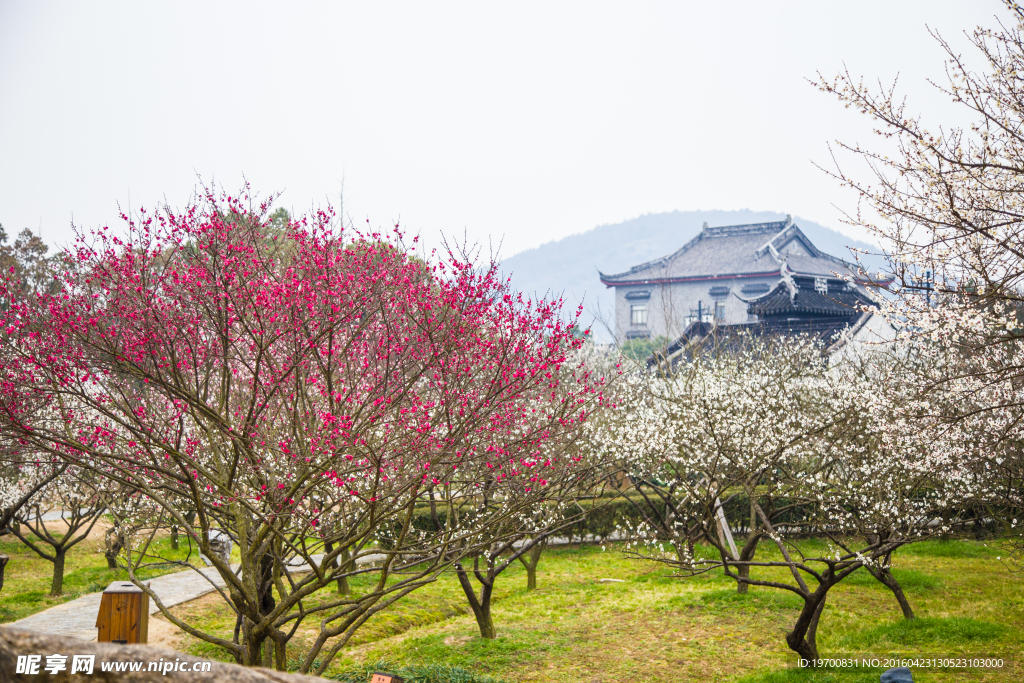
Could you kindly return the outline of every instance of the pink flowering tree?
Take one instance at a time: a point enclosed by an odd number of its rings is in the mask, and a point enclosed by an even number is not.
[[[315,632],[298,656],[301,671],[323,671],[360,625],[492,536],[490,530],[533,508],[545,498],[545,480],[556,480],[577,464],[557,450],[601,403],[600,384],[574,356],[581,342],[572,335],[557,302],[523,300],[498,278],[493,264],[481,267],[453,256],[418,255],[399,235],[363,234],[339,228],[328,211],[283,226],[268,219],[269,204],[209,194],[182,212],[164,211],[128,220],[123,235],[102,228],[71,250],[71,265],[57,273],[58,292],[27,297],[5,290],[10,303],[0,322],[10,358],[13,393],[2,398],[2,428],[25,447],[52,454],[133,488],[162,509],[165,521],[185,531],[196,552],[184,564],[195,568],[201,552],[227,585],[218,591],[237,616],[233,635],[204,631],[176,617],[137,579],[170,621],[195,637],[225,648],[244,664],[286,665],[286,646],[301,626]],[[469,512],[429,537],[412,533],[414,516],[433,486]],[[370,588],[348,595],[322,589],[357,574],[372,577]],[[233,556],[218,553],[227,537],[235,548]]]

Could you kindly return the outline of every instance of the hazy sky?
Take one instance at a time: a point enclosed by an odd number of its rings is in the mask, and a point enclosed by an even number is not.
[[[949,114],[924,78],[942,76],[942,55],[925,24],[964,46],[963,31],[1006,14],[995,0],[843,2],[407,2],[40,2],[0,0],[0,221],[10,234],[28,226],[53,244],[70,240],[72,220],[83,228],[115,223],[121,207],[186,202],[200,178],[236,190],[245,176],[261,195],[282,191],[281,204],[297,211],[337,199],[344,179],[345,210],[355,221],[380,226],[399,220],[411,232],[462,234],[479,241],[502,241],[504,256],[569,234],[647,213],[671,210],[747,208],[790,212],[842,230],[838,208],[853,208],[853,200],[811,163],[827,161],[830,140],[871,142],[867,122],[806,83],[816,70],[832,75],[845,62],[855,74],[890,81],[898,74],[913,113]]]

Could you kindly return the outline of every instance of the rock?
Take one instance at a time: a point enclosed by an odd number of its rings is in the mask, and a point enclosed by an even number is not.
[[[226,564],[230,564],[230,557],[233,546],[233,541],[228,533],[220,529],[210,529],[209,536],[211,551],[220,557]],[[212,566],[212,562],[204,554],[200,553],[201,560],[208,566]]]
[[[183,663],[209,662],[204,659],[144,645],[124,645],[90,642],[0,626],[0,681],[32,683],[76,683],[87,680],[91,683],[165,683],[178,677],[193,683],[326,683],[324,678],[279,672],[261,668],[252,668],[212,661],[209,671],[172,672],[166,675],[160,671],[120,672],[104,672],[100,664],[107,662],[143,662],[143,669],[147,668],[148,662],[171,661],[179,660]],[[37,675],[16,674],[18,655],[42,655],[42,661]],[[70,674],[72,655],[95,655],[95,661],[92,675]],[[52,675],[45,671],[46,657],[54,654],[67,655],[66,669]]]

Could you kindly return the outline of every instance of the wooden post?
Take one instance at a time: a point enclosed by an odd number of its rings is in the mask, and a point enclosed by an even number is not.
[[[739,560],[739,553],[732,534],[722,505],[720,499],[716,497],[715,506],[716,504],[715,513],[718,525],[720,540],[723,544],[727,543],[734,560]]]

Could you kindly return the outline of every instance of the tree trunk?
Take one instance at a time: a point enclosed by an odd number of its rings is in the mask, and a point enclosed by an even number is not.
[[[274,578],[273,574],[274,564],[274,559],[268,552],[260,558],[260,582],[258,587],[259,613],[261,617],[270,614],[276,606],[276,602],[273,596]]]
[[[179,549],[179,540],[178,525],[172,525],[171,529],[170,538],[171,548],[175,550]]]
[[[526,569],[527,573],[527,591],[535,590],[537,586],[536,573],[540,558],[546,544],[546,539],[534,545],[529,552],[529,559],[526,559],[525,554],[519,556],[519,559]]]
[[[898,603],[903,613],[905,619],[910,620],[915,619],[915,615],[899,583],[895,578],[888,567],[881,569],[877,569],[869,567],[865,567],[873,577],[887,587],[892,592]]]
[[[243,632],[246,646],[244,650],[242,665],[250,667],[263,666],[266,660],[264,658],[264,646],[266,643],[269,650],[266,636],[258,637],[252,632],[254,624],[246,617],[244,620]]]
[[[279,640],[274,640],[275,664],[276,671],[286,671],[287,663],[286,649],[287,643],[284,639]]]
[[[9,560],[9,556],[5,555],[0,555],[0,589],[1,591],[3,586],[4,580],[4,576],[5,568]]]
[[[280,641],[268,636],[262,641],[262,667],[269,669],[274,669],[280,671],[285,671],[287,663],[286,658],[286,642],[282,640]]]
[[[348,571],[351,560],[350,550],[346,547],[340,554],[340,563],[338,558],[334,558],[330,565],[335,570]],[[347,576],[340,576],[337,580],[337,592],[342,595],[350,595],[350,589]],[[325,553],[330,554],[334,551],[333,543],[329,542],[325,542]]]
[[[812,662],[818,659],[818,654],[816,644],[816,629],[827,593],[828,587],[821,585],[816,591],[805,597],[805,603],[791,632],[787,634],[786,640],[791,650],[797,653],[801,658]]]
[[[494,639],[496,634],[491,613],[491,608],[490,597],[489,595],[481,601],[478,606],[474,606],[474,613],[480,632],[482,638],[487,639]]]
[[[338,578],[337,583],[337,592],[342,595],[347,596],[351,594],[350,588],[347,575]],[[347,572],[350,570],[351,558],[351,554],[349,548],[346,547],[341,553],[341,561],[340,565],[343,572]]]
[[[752,530],[740,553],[740,561],[747,562],[753,560],[760,537],[760,534]],[[738,565],[737,572],[741,579],[749,579],[750,573],[750,565]],[[740,594],[747,594],[749,589],[749,584],[742,580],[737,582],[737,592]]]
[[[55,558],[53,562],[53,576],[51,586],[51,596],[60,596],[62,593],[62,588],[64,575],[65,559],[65,552],[62,548],[55,551]]]
[[[749,591],[749,585],[742,579],[749,579],[750,571],[750,567],[746,565],[741,565],[736,568],[741,580],[737,582],[737,594],[747,594]]]
[[[467,571],[459,563],[455,567],[457,576],[476,619],[480,632],[481,637],[485,639],[494,639],[496,634],[491,613],[491,598],[493,586],[493,578],[490,583],[482,582],[482,588],[480,598],[477,597]]]
[[[324,541],[324,547],[325,555],[329,555],[334,552],[334,547],[333,543],[329,541]],[[328,566],[333,570],[331,571],[336,571],[339,567],[338,558],[333,558],[330,562]]]
[[[806,639],[815,653],[817,653],[816,634],[817,628],[819,624],[821,615],[826,602],[827,594],[823,596],[812,618],[807,631]]]
[[[260,557],[259,567],[260,571],[257,587],[258,612],[261,619],[266,615],[272,612],[277,604],[273,596],[274,580],[274,557],[268,552]],[[272,641],[265,634],[257,639],[250,632],[246,638],[253,644],[249,649],[257,660],[256,664],[268,668],[273,668],[274,662],[274,647]]]
[[[740,554],[740,560],[749,561],[753,558],[760,535],[755,532],[758,524],[758,520],[753,496],[748,492],[748,500],[750,504],[750,514],[748,538]],[[738,575],[743,579],[749,579],[750,573],[750,566],[741,566],[736,569],[738,569]],[[749,585],[742,581],[737,581],[737,593],[742,594],[747,594],[749,589]]]
[[[256,624],[249,617],[243,616],[241,622],[241,644],[243,645],[239,663],[248,667],[259,667],[272,668],[273,654],[271,641],[266,631],[258,635],[255,631]],[[240,595],[234,594],[237,598],[241,599]]]
[[[116,559],[124,544],[124,538],[117,526],[107,529],[104,535],[105,546],[105,550],[104,554],[108,564],[108,569],[118,569]]]

